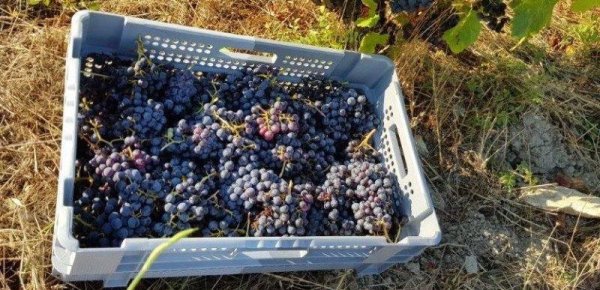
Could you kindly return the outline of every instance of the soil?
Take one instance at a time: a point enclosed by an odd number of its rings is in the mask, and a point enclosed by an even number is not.
[[[536,177],[540,179],[541,183],[551,182],[555,182],[558,176],[567,176],[573,178],[582,180],[591,193],[600,193],[600,169],[590,161],[585,160],[593,160],[587,156],[582,156],[582,152],[573,152],[568,145],[565,137],[559,127],[551,123],[550,119],[537,112],[530,112],[523,115],[522,121],[512,127],[510,131],[511,140],[507,160],[513,168],[523,162],[528,165]]]

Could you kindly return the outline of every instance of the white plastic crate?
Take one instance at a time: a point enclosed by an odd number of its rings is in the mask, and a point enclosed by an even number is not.
[[[369,236],[287,237],[185,238],[160,256],[145,277],[164,277],[339,269],[356,269],[360,275],[377,274],[395,264],[406,262],[423,251],[426,247],[439,244],[441,233],[413,141],[401,91],[393,63],[387,57],[280,42],[180,26],[98,12],[81,11],[73,16],[66,65],[64,109],[58,196],[53,244],[52,264],[54,274],[66,281],[101,280],[105,286],[125,286],[135,275],[151,251],[167,239],[130,238],[125,240],[119,248],[81,248],[72,233],[74,182],[78,108],[81,61],[90,52],[114,53],[120,56],[132,57],[136,56],[136,40],[141,39],[148,54],[153,60],[204,71],[230,71],[260,63],[267,63],[280,68],[280,77],[291,79],[312,75],[322,75],[346,82],[363,90],[383,121],[375,139],[375,145],[383,154],[386,166],[398,176],[404,213],[410,220],[402,229],[399,243],[388,243],[384,237]],[[239,51],[265,52],[269,54],[246,54]]]

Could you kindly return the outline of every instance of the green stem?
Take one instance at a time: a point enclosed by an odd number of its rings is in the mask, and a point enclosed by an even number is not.
[[[181,239],[187,237],[198,230],[196,229],[188,229],[178,233],[165,242],[156,247],[150,254],[144,263],[140,271],[135,277],[131,283],[126,290],[131,290],[135,289],[143,277],[145,275],[152,265],[163,252],[174,244]]]

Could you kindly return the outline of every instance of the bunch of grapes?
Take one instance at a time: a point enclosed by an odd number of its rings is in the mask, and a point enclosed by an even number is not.
[[[151,99],[148,99],[143,105],[134,105],[124,108],[122,112],[123,119],[119,122],[115,124],[114,136],[120,136],[128,134],[126,133],[131,133],[143,139],[149,138],[155,135],[159,132],[161,132],[166,123],[166,117],[165,117],[162,104],[158,103]]]
[[[165,108],[168,112],[178,116],[184,113],[188,109],[192,107],[194,98],[197,95],[199,83],[193,73],[187,70],[175,71],[169,79],[163,101]]]
[[[74,201],[75,235],[86,247],[117,247],[128,237],[168,237],[188,228],[200,228],[199,235],[207,237],[332,235],[384,235],[393,230],[393,218],[400,214],[394,175],[386,170],[371,143],[374,133],[380,124],[366,95],[339,82],[320,77],[301,78],[295,82],[279,80],[277,69],[266,65],[256,65],[231,74],[179,70],[171,66],[154,63],[144,56],[131,61],[100,54],[90,54],[83,67],[77,160],[77,181]]]
[[[403,11],[407,12],[411,12],[415,11],[419,9],[423,9],[429,7],[433,2],[433,0],[390,0],[390,7],[393,13],[398,13]]]
[[[478,15],[482,20],[486,21],[488,28],[496,32],[501,32],[506,23],[511,19],[506,16],[506,11],[507,5],[501,0],[477,0],[473,5],[473,10],[478,11]]]
[[[193,161],[174,158],[169,162],[164,164],[161,177],[171,190],[164,198],[164,213],[162,222],[156,225],[154,229],[155,233],[160,236],[172,234],[175,231],[189,228],[191,223],[197,223],[203,221],[206,215],[210,213],[212,206],[207,197],[215,191],[216,185],[213,179],[217,173],[211,172],[204,176],[199,175],[200,169]]]
[[[271,141],[276,138],[280,134],[285,134],[289,132],[298,132],[300,128],[298,122],[300,118],[297,114],[291,114],[286,112],[287,106],[287,102],[283,101],[275,101],[271,108],[263,109],[260,105],[256,105],[251,108],[252,116],[246,120],[250,123],[246,125],[246,129],[251,132],[257,131],[262,138],[267,141]],[[252,126],[257,127],[257,130],[252,130]]]

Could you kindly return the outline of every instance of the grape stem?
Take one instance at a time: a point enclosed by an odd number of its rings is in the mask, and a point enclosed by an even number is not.
[[[94,227],[90,224],[86,222],[82,219],[81,218],[79,215],[75,215],[74,218],[77,222],[91,229],[94,229]]]
[[[181,239],[187,237],[198,230],[196,229],[187,229],[176,234],[171,238],[165,242],[156,247],[150,254],[147,259],[142,266],[139,273],[136,275],[134,279],[128,287],[127,290],[134,290],[137,286],[143,277],[148,271],[152,265],[163,252],[174,244]]]
[[[81,73],[85,75],[84,76],[88,77],[91,76],[95,76],[100,77],[106,79],[113,79],[114,77],[109,76],[97,73],[85,71],[86,70],[81,70]]]
[[[355,150],[358,150],[356,151],[363,149],[367,151],[376,151],[371,145],[372,139],[376,131],[376,129],[372,129],[370,132],[365,135],[361,141],[357,146]]]

